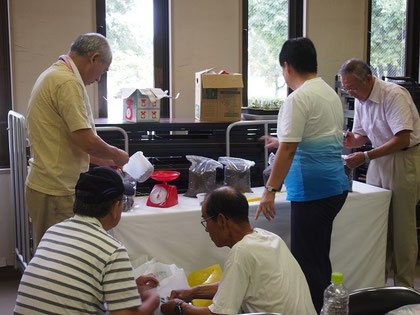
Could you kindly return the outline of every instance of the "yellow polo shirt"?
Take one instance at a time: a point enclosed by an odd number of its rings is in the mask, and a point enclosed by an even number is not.
[[[32,189],[49,195],[64,196],[74,194],[74,188],[81,172],[87,172],[89,164],[89,155],[80,149],[71,139],[71,132],[82,129],[91,128],[83,95],[83,87],[74,74],[64,62],[58,61],[40,75],[33,88],[30,99],[27,115],[27,125],[31,151],[30,168],[26,183]]]

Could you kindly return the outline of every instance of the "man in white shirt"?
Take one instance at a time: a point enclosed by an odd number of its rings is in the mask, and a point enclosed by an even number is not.
[[[380,80],[372,76],[370,68],[364,61],[357,59],[350,59],[344,63],[339,72],[341,76],[343,88],[352,96],[356,98],[353,130],[347,136],[344,141],[344,145],[349,148],[356,148],[360,147],[370,140],[373,146],[372,150],[350,154],[346,160],[347,166],[354,168],[366,162],[370,162],[367,175],[367,183],[373,185],[392,190],[393,194],[389,215],[389,238],[387,254],[387,272],[391,266],[394,271],[394,285],[413,287],[418,248],[417,241],[416,218],[416,205],[420,198],[420,121],[419,114],[408,91],[401,86]]]
[[[223,276],[219,283],[198,286],[184,290],[176,290],[171,293],[170,301],[162,305],[161,311],[165,314],[237,314],[243,302],[250,312],[280,312],[284,314],[316,314],[305,277],[299,265],[284,242],[279,236],[264,230],[250,227],[248,216],[248,203],[244,195],[231,187],[223,187],[214,191],[207,196],[202,205],[202,224],[217,247],[229,246],[231,249],[224,266]],[[196,298],[213,299],[212,304],[208,307],[196,307],[185,302]]]

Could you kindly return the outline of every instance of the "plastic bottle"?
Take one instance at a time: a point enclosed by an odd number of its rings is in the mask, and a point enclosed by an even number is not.
[[[331,276],[331,284],[325,289],[324,294],[324,301],[322,309],[320,315],[348,315],[349,311],[348,312],[349,291],[343,286],[343,274],[338,272],[334,272]]]

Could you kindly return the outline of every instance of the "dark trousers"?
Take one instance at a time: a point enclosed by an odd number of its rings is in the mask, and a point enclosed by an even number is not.
[[[347,197],[348,193],[346,190],[343,194],[317,200],[305,202],[291,202],[291,252],[300,265],[307,280],[314,305],[318,314],[323,306],[323,293],[326,287],[330,284],[332,269],[329,257],[333,221],[335,217],[341,209]]]

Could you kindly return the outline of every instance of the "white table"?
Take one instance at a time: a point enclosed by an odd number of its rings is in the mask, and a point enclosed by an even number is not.
[[[156,208],[146,206],[146,197],[135,198],[135,205],[132,211],[123,213],[119,225],[112,230],[113,235],[123,243],[127,249],[134,266],[138,265],[152,258],[164,263],[174,263],[185,270],[187,274],[194,270],[206,267],[216,263],[223,265],[229,248],[216,248],[200,223],[201,215],[200,207],[197,199],[179,195],[179,204],[170,208]],[[330,257],[332,262],[333,270],[343,272],[347,288],[351,290],[364,287],[385,285],[385,260],[388,214],[391,192],[387,190],[354,181],[353,186],[354,192],[350,193],[343,208],[334,221]],[[250,202],[250,221],[252,226],[264,228],[281,236],[288,245],[290,241],[290,203],[285,201],[286,193],[282,192],[276,195],[276,218],[269,222],[262,215],[256,222],[253,218],[260,201]],[[247,197],[256,197],[262,194],[262,187],[256,187],[253,194],[247,194]]]

